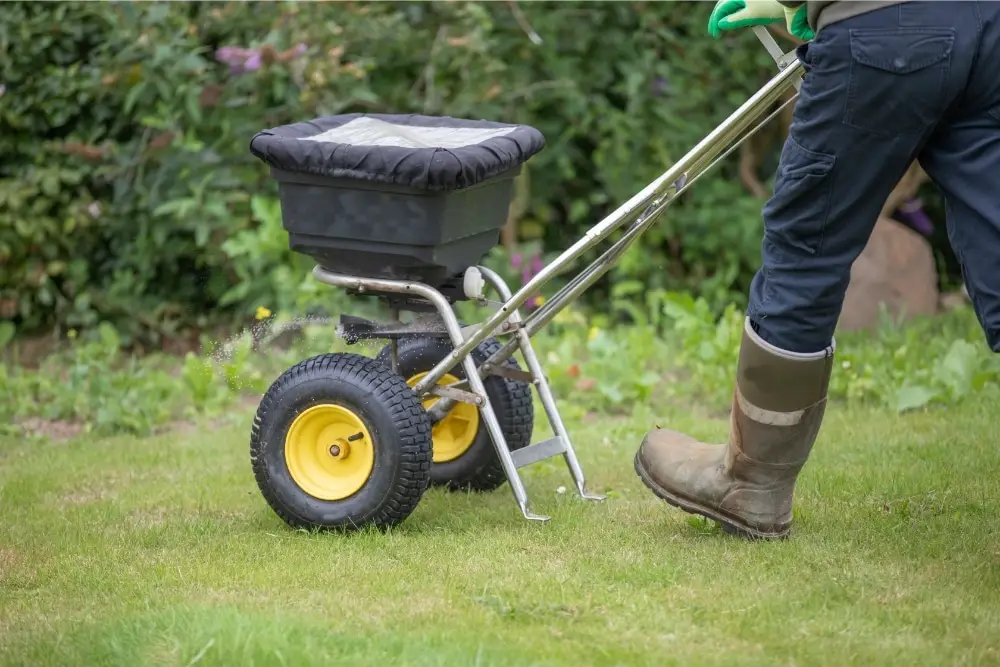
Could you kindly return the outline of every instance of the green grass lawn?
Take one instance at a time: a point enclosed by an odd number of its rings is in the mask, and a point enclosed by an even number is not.
[[[594,488],[611,493],[605,504],[586,504],[557,489],[570,481],[560,461],[525,469],[535,509],[553,517],[548,525],[524,522],[505,487],[484,497],[431,490],[409,520],[389,534],[309,534],[288,530],[265,505],[251,475],[247,453],[250,411],[233,414],[228,425],[178,431],[143,440],[127,437],[44,442],[0,439],[0,658],[10,665],[732,665],[1000,665],[1000,449],[996,392],[985,392],[957,407],[901,416],[834,405],[798,489],[795,526],[789,542],[754,544],[738,541],[659,502],[638,482],[631,460],[643,430],[654,423],[685,429],[700,437],[724,438],[726,421],[638,405],[630,418],[571,419],[569,424]]]

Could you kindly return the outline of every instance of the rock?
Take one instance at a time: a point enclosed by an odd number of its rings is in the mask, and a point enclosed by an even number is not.
[[[937,314],[939,301],[937,268],[930,244],[921,235],[889,217],[880,217],[865,249],[854,263],[851,272],[851,279],[838,325],[838,330],[849,331],[869,329],[878,323],[882,303],[893,318],[909,319],[914,316]]]

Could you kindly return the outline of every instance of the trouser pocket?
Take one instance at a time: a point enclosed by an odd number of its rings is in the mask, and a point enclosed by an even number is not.
[[[811,255],[819,251],[825,230],[833,179],[831,173],[836,161],[835,156],[806,149],[789,134],[782,152],[773,195],[764,207],[765,232],[771,241],[780,247],[797,249]]]
[[[939,118],[947,106],[946,86],[955,36],[953,28],[915,28],[852,28],[849,34],[851,57],[849,81],[843,119],[845,124],[881,136],[889,136],[922,133]]]

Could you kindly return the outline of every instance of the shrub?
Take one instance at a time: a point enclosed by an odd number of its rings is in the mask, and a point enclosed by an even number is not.
[[[262,303],[275,310],[305,307],[329,296],[302,289],[309,266],[288,253],[273,202],[276,191],[264,168],[248,151],[249,138],[259,129],[324,114],[359,111],[443,114],[530,123],[546,133],[550,147],[531,162],[530,203],[520,225],[523,239],[560,249],[665,168],[771,75],[773,65],[748,32],[718,42],[703,36],[708,7],[702,3],[166,3],[9,3],[0,17],[0,82],[5,90],[0,104],[0,314],[24,331],[115,324],[127,345],[137,339],[153,344],[183,328],[245,318]],[[718,306],[741,298],[758,254],[759,203],[742,193],[728,166],[676,205],[588,298],[603,304],[615,282],[636,281],[655,289],[690,290]]]

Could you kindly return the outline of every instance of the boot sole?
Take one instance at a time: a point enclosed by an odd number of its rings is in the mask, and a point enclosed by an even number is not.
[[[656,483],[643,467],[639,454],[634,456],[634,469],[646,487],[650,489],[655,495],[669,504],[691,514],[696,514],[719,523],[725,533],[752,540],[773,540],[786,539],[790,532],[790,527],[777,531],[762,531],[749,525],[735,517],[723,513],[671,492]]]

